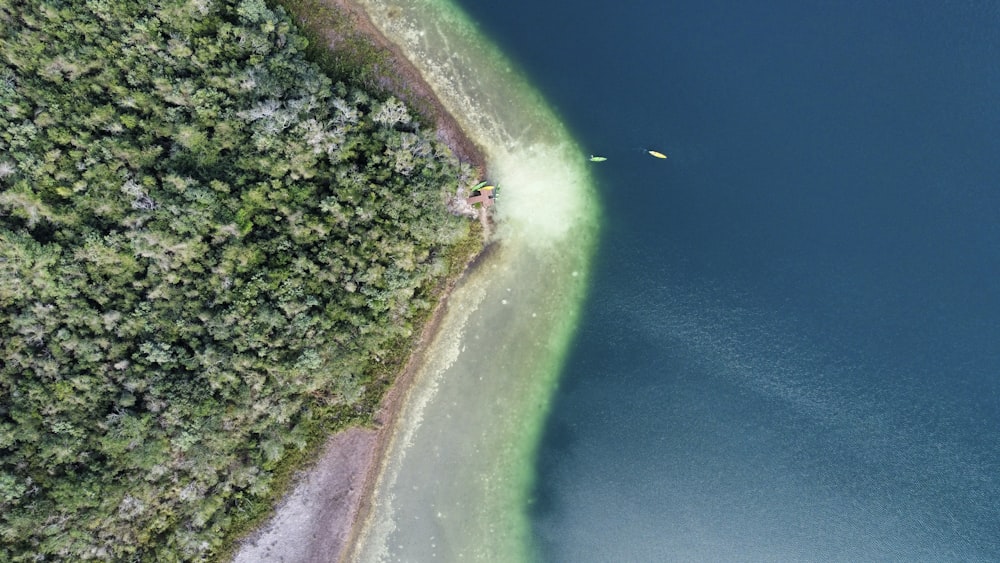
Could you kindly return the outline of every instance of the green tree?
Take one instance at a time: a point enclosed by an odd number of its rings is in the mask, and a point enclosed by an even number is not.
[[[0,388],[0,560],[203,560],[218,552],[227,534],[267,505],[278,475],[325,427],[367,418],[387,375],[384,359],[403,346],[432,301],[454,246],[470,231],[467,223],[445,213],[443,203],[460,172],[454,158],[398,99],[356,88],[358,73],[330,76],[305,57],[308,44],[283,11],[258,0],[156,0],[145,3],[105,0],[18,3],[0,0]]]

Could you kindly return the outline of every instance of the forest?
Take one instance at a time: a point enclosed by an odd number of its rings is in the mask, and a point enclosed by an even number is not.
[[[468,221],[447,214],[444,203],[471,176],[416,113],[391,95],[328,71],[307,55],[309,42],[283,9],[257,0],[0,0],[0,546],[0,561],[199,561],[216,559],[234,535],[266,511],[284,474],[323,433],[344,424],[364,423],[433,304],[444,278],[452,274],[473,237]]]

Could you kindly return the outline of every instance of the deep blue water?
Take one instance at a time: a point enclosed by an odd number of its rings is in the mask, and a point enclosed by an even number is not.
[[[462,0],[462,4],[519,64],[556,108],[587,151],[610,157],[594,168],[606,215],[593,286],[540,452],[533,529],[548,561],[876,561],[1000,561],[1000,4],[989,1],[722,1]],[[668,161],[653,160],[641,151],[648,146],[670,154]]]

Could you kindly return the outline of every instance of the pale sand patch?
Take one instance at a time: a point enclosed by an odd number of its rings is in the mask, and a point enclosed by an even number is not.
[[[373,465],[377,432],[372,429],[352,428],[333,435],[325,445],[322,454],[314,465],[303,472],[292,493],[286,496],[270,521],[253,535],[245,539],[233,563],[279,562],[326,563],[336,560],[350,538],[350,523],[357,509],[367,474]]]

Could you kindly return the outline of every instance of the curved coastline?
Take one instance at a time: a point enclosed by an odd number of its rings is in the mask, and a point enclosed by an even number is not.
[[[527,512],[534,478],[534,461],[541,431],[587,286],[587,273],[596,238],[598,212],[585,158],[556,115],[506,58],[479,33],[474,23],[448,0],[354,0],[383,35],[392,39],[401,53],[417,68],[439,101],[486,155],[489,179],[505,186],[502,201],[497,207],[499,248],[449,295],[448,309],[417,370],[387,440],[367,512],[348,556],[353,561],[457,559],[524,561],[536,558]]]
[[[470,409],[487,409],[492,436],[475,438],[453,448],[452,459],[479,459],[484,448],[489,460],[457,479],[481,509],[464,515],[477,525],[458,534],[476,538],[495,533],[494,524],[508,529],[501,539],[471,553],[464,539],[432,540],[430,546],[452,541],[442,548],[483,560],[531,559],[530,533],[525,515],[539,433],[586,286],[587,265],[595,238],[597,207],[589,200],[591,188],[576,146],[539,97],[494,49],[475,38],[468,20],[445,2],[368,3],[363,0],[326,0],[350,16],[357,29],[394,55],[395,73],[426,104],[431,104],[440,138],[465,161],[502,182],[514,193],[500,205],[498,242],[472,258],[465,272],[444,290],[405,367],[385,396],[373,429],[353,429],[333,436],[315,466],[306,471],[266,526],[245,542],[235,561],[279,561],[382,560],[388,555],[386,542],[396,529],[394,519],[407,510],[399,507],[394,489],[407,479],[406,454],[438,422],[449,420],[454,414],[434,405],[470,387],[460,381],[480,369],[466,347],[491,329],[525,337],[505,340],[497,345],[517,358],[479,358],[499,365],[497,376],[492,381],[512,380],[489,388],[490,400]],[[479,64],[466,60],[441,61],[441,53],[415,48],[416,23],[408,16],[429,9],[439,17],[433,27],[446,48],[465,49]],[[491,75],[496,93],[486,84],[464,80],[467,67]],[[495,299],[497,292],[506,292],[519,307],[507,307],[508,299]],[[340,504],[334,512],[323,502]],[[483,423],[478,413],[469,424]],[[330,489],[344,492],[331,498]]]

